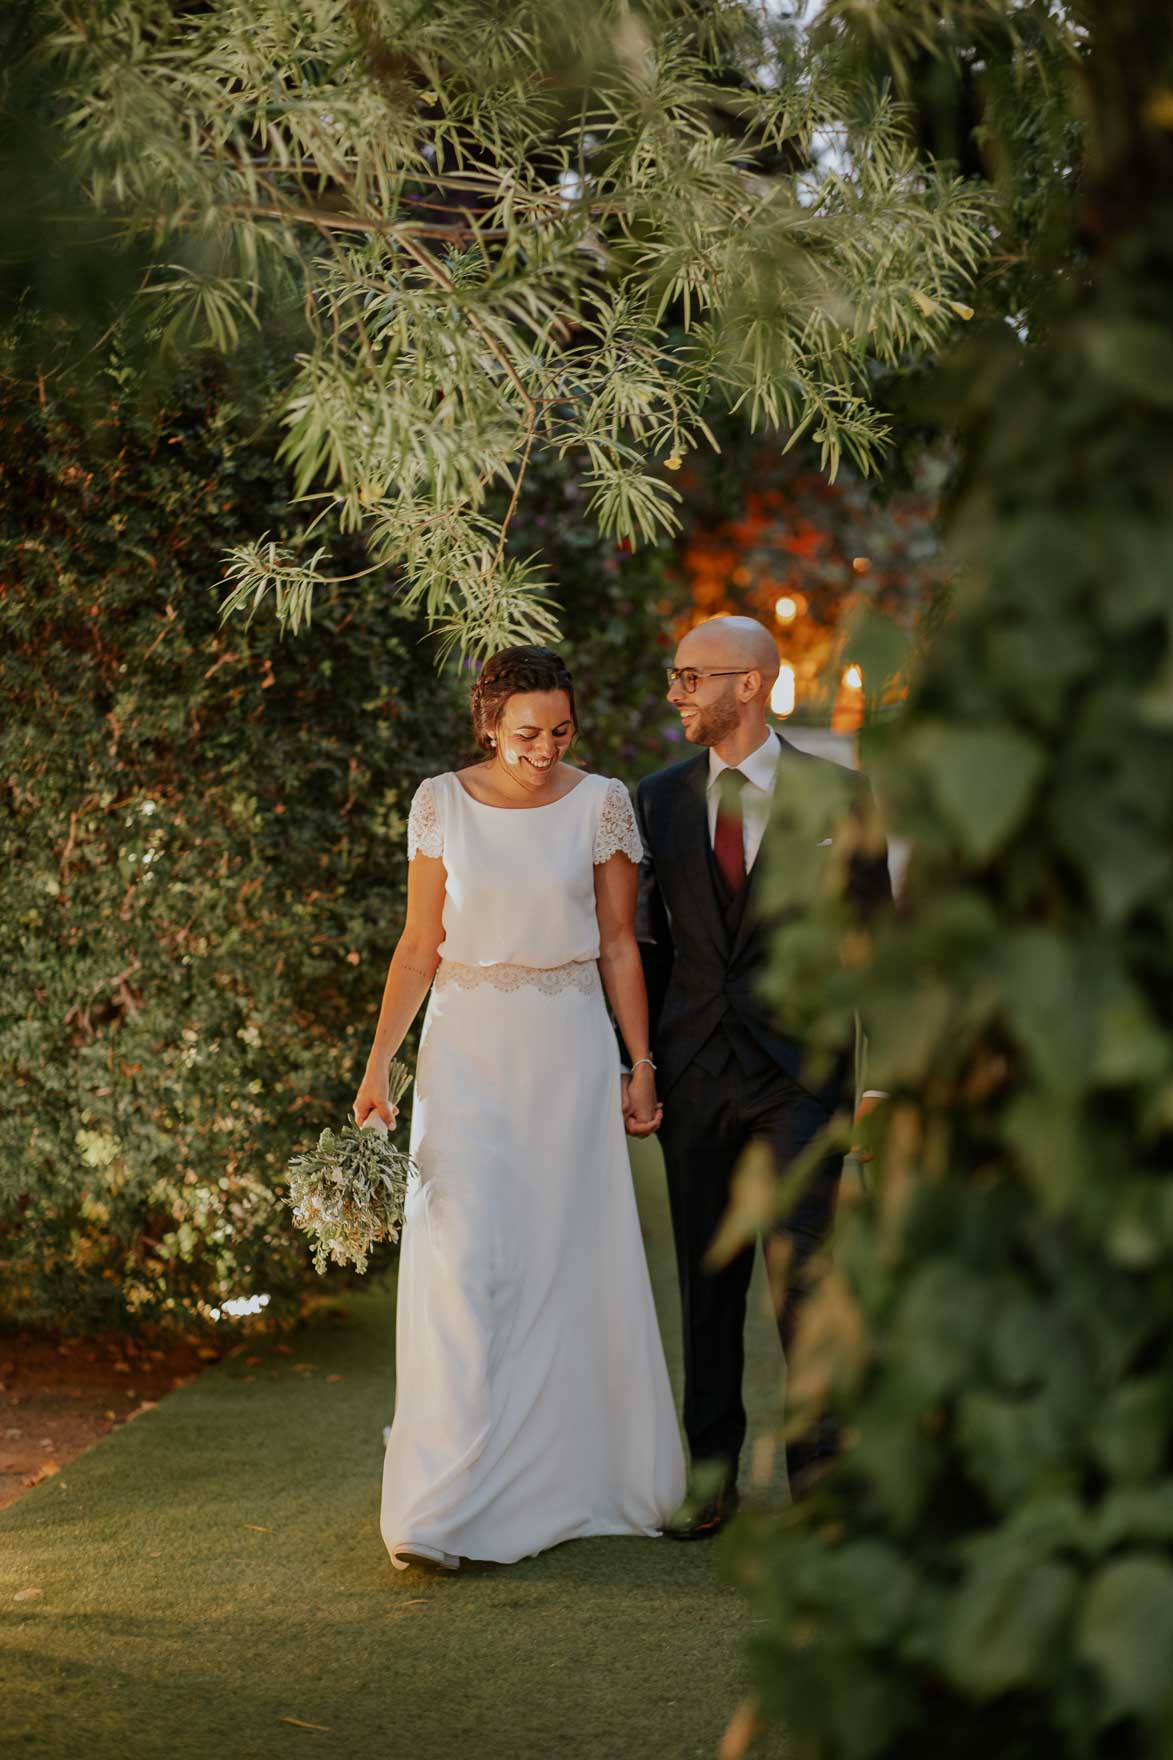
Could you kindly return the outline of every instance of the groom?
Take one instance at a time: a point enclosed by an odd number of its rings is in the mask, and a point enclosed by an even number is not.
[[[682,1299],[685,1373],[684,1424],[694,1463],[720,1463],[719,1489],[668,1532],[689,1541],[715,1534],[737,1507],[737,1469],[747,1425],[742,1396],[744,1319],[754,1251],[750,1245],[717,1270],[704,1259],[729,1200],[734,1166],[751,1140],[766,1140],[781,1173],[806,1146],[849,1095],[850,1053],[818,1080],[808,1073],[803,1046],[776,1024],[757,986],[769,960],[770,929],[762,909],[762,871],[772,859],[766,829],[774,810],[819,767],[848,791],[848,813],[871,815],[870,791],[862,777],[797,750],[767,725],[766,712],[779,664],[775,640],[762,624],[745,617],[718,617],[691,630],[678,645],[667,694],[697,755],[646,778],[636,790],[636,810],[644,848],[637,927],[648,989],[658,1089],[665,1109],[661,1131]],[[784,1254],[785,1287],[776,1315],[783,1352],[791,1346],[813,1255],[825,1240],[832,1221],[843,1151],[824,1157],[797,1202],[762,1243],[768,1259]],[[891,897],[883,843],[850,859],[848,887],[852,901],[864,913]],[[793,1494],[834,1451],[834,1435],[825,1432],[790,1443],[786,1459]]]

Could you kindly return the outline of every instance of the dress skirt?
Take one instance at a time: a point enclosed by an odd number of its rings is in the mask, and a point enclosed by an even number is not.
[[[596,1535],[656,1535],[684,1495],[684,1462],[643,1248],[621,1115],[616,1047],[594,961],[533,973],[517,967],[462,967],[443,961],[427,1008],[417,1069],[411,1148],[420,1171],[407,1196],[398,1282],[395,1415],[385,1459],[380,1528],[393,1562],[402,1568],[413,1554],[455,1568],[462,1557],[510,1563],[566,1540]]]

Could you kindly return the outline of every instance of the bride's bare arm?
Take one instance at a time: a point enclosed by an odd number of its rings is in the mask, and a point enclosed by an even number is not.
[[[442,917],[447,873],[442,859],[418,854],[409,863],[406,922],[389,965],[379,1017],[365,1073],[352,1107],[358,1126],[375,1110],[389,1126],[394,1123],[396,1109],[387,1101],[387,1077],[389,1068],[428,991],[439,962],[438,948],[443,938]]]
[[[596,907],[600,936],[600,968],[605,992],[633,1062],[626,1127],[631,1135],[647,1135],[658,1129],[662,1113],[657,1101],[654,1073],[647,1061],[649,1036],[647,991],[634,926],[639,868],[625,855],[618,852],[595,866]]]

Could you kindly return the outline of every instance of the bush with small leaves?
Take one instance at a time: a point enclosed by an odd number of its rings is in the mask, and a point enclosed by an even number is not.
[[[286,485],[268,444],[212,380],[187,382],[160,413],[141,403],[115,349],[109,360],[106,406],[85,431],[75,423],[69,376],[1,387],[6,446],[0,513],[6,584],[0,606],[6,715],[0,738],[6,907],[0,932],[6,978],[0,1009],[0,1241],[6,1313],[73,1324],[186,1319],[258,1290],[287,1307],[305,1277],[306,1255],[277,1189],[295,1138],[346,1111],[363,1065],[386,962],[403,914],[405,810],[417,778],[446,764],[465,736],[461,694],[419,654],[420,630],[365,582],[322,601],[311,642],[281,641],[275,626],[219,630],[216,567],[225,542],[257,516],[279,518]]]
[[[295,1143],[344,1116],[360,1077],[405,899],[404,815],[417,781],[473,756],[466,706],[468,669],[435,671],[435,646],[399,607],[394,575],[341,584],[317,599],[310,630],[285,639],[271,620],[220,625],[219,557],[252,520],[279,522],[287,488],[257,390],[212,376],[184,381],[159,412],[115,339],[103,359],[100,400],[43,333],[31,339],[47,370],[40,384],[0,378],[6,449],[0,492],[2,682],[7,712],[0,734],[6,907],[0,929],[6,979],[0,1006],[0,1257],[8,1315],[76,1324],[188,1319],[258,1289],[274,1296],[268,1313],[288,1312],[306,1276],[307,1254],[283,1203],[284,1165]],[[584,733],[580,762],[632,778],[658,759],[653,708],[662,695],[662,640],[673,604],[660,558],[627,555],[580,524],[582,491],[567,467],[542,466],[518,509],[520,529],[548,532],[569,636],[564,650],[578,678]]]

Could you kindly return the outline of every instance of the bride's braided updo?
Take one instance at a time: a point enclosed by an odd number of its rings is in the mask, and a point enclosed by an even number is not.
[[[487,752],[494,750],[494,738],[507,702],[513,695],[562,690],[568,697],[572,723],[577,734],[578,720],[572,676],[563,661],[550,649],[534,645],[518,645],[498,652],[487,660],[471,690],[470,701],[474,736],[480,749]]]

